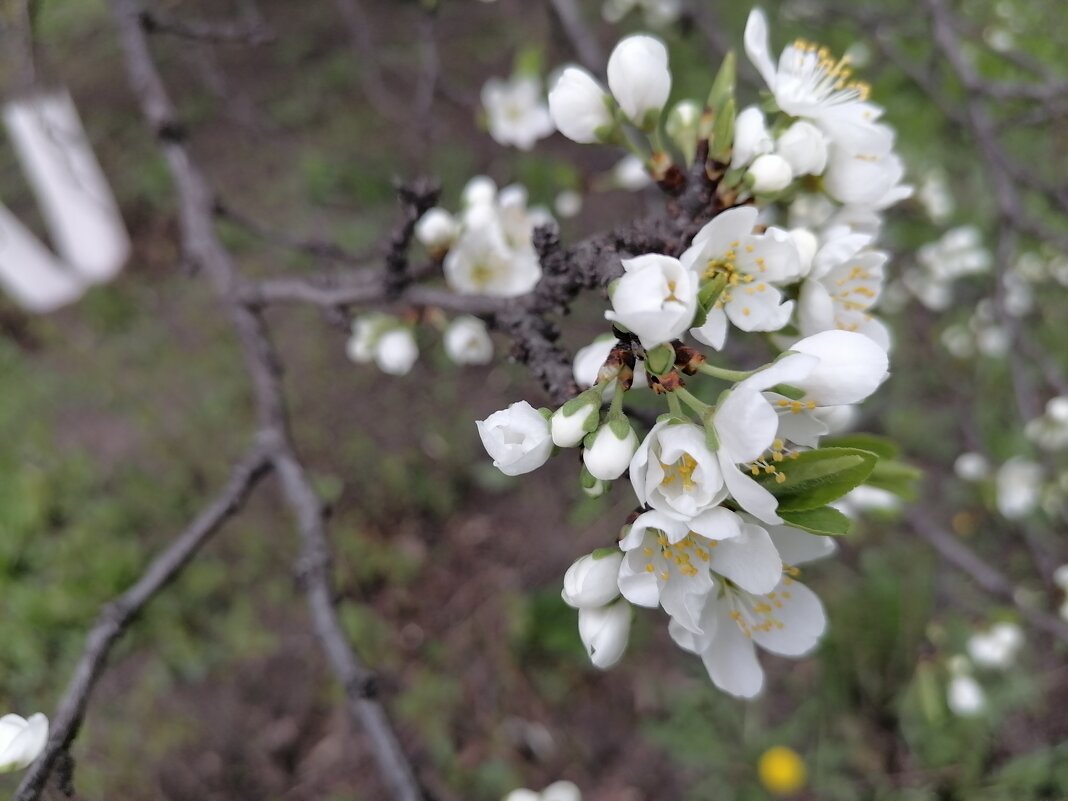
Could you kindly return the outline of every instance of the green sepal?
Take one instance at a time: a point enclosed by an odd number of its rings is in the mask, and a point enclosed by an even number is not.
[[[755,478],[779,500],[779,512],[793,512],[816,509],[840,498],[866,480],[875,468],[878,458],[874,453],[858,449],[844,448],[822,448],[800,453],[795,457],[781,463],[781,471],[787,478],[779,484],[771,474],[763,474]]]
[[[729,161],[733,145],[733,140],[736,115],[736,106],[733,98],[729,98],[724,104],[721,112],[716,115],[713,125],[712,138],[710,142],[710,159],[720,163],[725,163]]]
[[[657,129],[662,112],[662,109],[649,109],[646,113],[641,121],[635,123],[643,133],[652,133]]]
[[[704,423],[706,443],[710,451],[714,453],[718,451],[720,444],[710,416]]]
[[[613,435],[617,437],[621,441],[626,439],[633,433],[633,429],[628,419],[621,414],[620,416],[609,419],[606,423]]]
[[[674,367],[675,357],[675,350],[669,343],[663,343],[646,352],[645,360],[647,369],[653,374],[658,376],[667,373]]]
[[[584,464],[583,465],[580,472],[580,484],[585,489],[591,489],[595,486],[598,479],[592,475]]]
[[[787,511],[779,510],[779,514],[787,525],[795,527],[816,535],[835,536],[840,536],[848,534],[851,528],[851,521],[843,514],[829,505],[801,511]]]
[[[706,106],[713,111],[716,120],[721,116],[728,101],[734,101],[736,86],[736,53],[732,50],[727,52],[717,73],[707,99]]]
[[[591,553],[592,559],[597,560],[607,558],[620,553],[620,549],[617,547],[603,547],[595,550]]]
[[[599,409],[602,401],[601,396],[600,389],[595,386],[566,401],[560,409],[565,416],[570,417],[578,413],[584,406],[592,404],[595,411]]]
[[[536,410],[548,423],[551,419],[554,411],[546,407],[541,407]]]

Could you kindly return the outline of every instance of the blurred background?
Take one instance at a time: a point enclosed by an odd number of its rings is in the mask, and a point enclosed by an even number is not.
[[[1064,582],[1068,428],[1068,341],[1068,5],[1020,0],[859,0],[767,2],[776,50],[799,35],[850,55],[894,126],[916,195],[893,212],[883,240],[894,255],[885,309],[895,331],[892,379],[866,407],[858,428],[896,438],[903,458],[925,471],[914,505],[868,501],[838,557],[812,569],[811,582],[827,605],[831,631],[814,656],[794,663],[764,656],[769,681],[763,698],[747,704],[715,691],[698,662],[674,648],[658,615],[639,618],[624,662],[606,674],[590,667],[558,590],[573,558],[610,541],[630,510],[625,492],[590,501],[574,482],[573,465],[556,463],[518,483],[495,472],[482,451],[472,422],[522,396],[541,406],[543,392],[520,365],[455,368],[429,332],[415,373],[396,379],[345,359],[348,321],[293,305],[267,315],[284,361],[296,442],[329,504],[344,628],[381,680],[383,696],[427,787],[440,799],[497,799],[513,788],[573,779],[589,801],[727,801],[784,795],[805,799],[1005,800],[1068,798],[1068,666]],[[688,2],[288,0],[150,2],[152,50],[190,136],[191,147],[224,208],[217,229],[247,276],[281,275],[375,263],[382,234],[399,217],[394,180],[427,174],[440,180],[447,209],[473,174],[527,185],[533,201],[556,207],[565,243],[659,207],[658,190],[626,188],[613,170],[620,154],[551,137],[529,153],[498,145],[486,131],[479,98],[485,80],[577,60],[576,45],[605,54],[624,33],[650,29],[669,43],[676,96],[703,97],[727,47],[739,49],[748,5],[708,0]],[[0,309],[0,711],[53,709],[100,606],[136,579],[147,560],[197,512],[243,451],[254,423],[237,344],[206,283],[181,257],[170,176],[128,86],[112,19],[103,0],[10,0],[3,5],[3,82],[9,104],[35,86],[68,88],[131,238],[123,271],[50,314],[33,314],[7,294]],[[382,799],[366,744],[348,722],[309,625],[292,569],[299,547],[271,480],[147,612],[117,649],[74,750],[79,798],[218,799]],[[0,200],[43,243],[50,233],[11,141],[0,143]],[[785,786],[757,769],[762,753],[785,745],[801,755],[806,775]],[[573,351],[601,332],[601,298],[580,302],[564,336]],[[935,41],[930,9],[951,12],[956,39]],[[232,36],[196,36],[191,23],[222,25]],[[741,93],[756,101],[755,72],[743,65]],[[1008,644],[989,657],[992,630]]]

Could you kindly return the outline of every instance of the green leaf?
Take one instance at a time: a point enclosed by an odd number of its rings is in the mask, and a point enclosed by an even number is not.
[[[778,499],[780,511],[800,511],[821,507],[841,497],[867,479],[875,467],[879,458],[873,452],[852,448],[822,448],[804,452],[779,464],[780,471],[787,477],[780,484],[774,475],[766,474],[757,478]]]
[[[533,45],[528,45],[516,54],[513,65],[513,72],[517,75],[533,77],[539,77],[543,69],[543,55],[542,50],[539,46]]]
[[[922,471],[906,463],[891,459],[881,459],[865,482],[867,485],[888,491],[908,501],[914,500],[917,494],[916,484],[923,475]]]
[[[821,535],[839,536],[848,534],[851,528],[851,522],[848,517],[832,507],[824,506],[819,508],[800,511],[789,511],[779,510],[779,514],[787,524],[814,534]]]
[[[868,433],[852,433],[824,438],[821,442],[822,447],[835,447],[861,449],[874,453],[882,460],[889,460],[896,459],[899,455],[899,448],[894,441],[886,437]]]

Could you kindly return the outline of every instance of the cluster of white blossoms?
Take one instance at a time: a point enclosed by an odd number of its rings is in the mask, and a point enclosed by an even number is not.
[[[922,246],[917,252],[918,266],[903,272],[904,285],[929,309],[940,311],[947,309],[953,302],[953,284],[961,278],[985,273],[989,271],[992,261],[991,252],[983,245],[980,231],[973,226],[962,226],[947,231],[939,240]]]
[[[553,216],[543,207],[529,207],[526,189],[518,184],[499,189],[487,176],[477,176],[468,182],[462,193],[462,211],[455,215],[440,207],[429,209],[415,226],[415,237],[433,258],[441,262],[447,287],[458,294],[513,297],[529,293],[541,278],[541,267],[532,243],[532,235],[537,226],[556,225]],[[419,353],[413,321],[375,311],[355,319],[347,346],[348,356],[356,363],[374,363],[386,374],[406,375],[417,361]],[[493,344],[485,324],[474,316],[462,316],[443,327],[442,336],[445,352],[453,362],[461,366],[487,364],[493,358]]]
[[[986,693],[975,675],[976,668],[993,673],[1007,671],[1015,662],[1018,654],[1024,643],[1023,634],[1019,626],[1014,623],[1005,621],[996,623],[987,629],[973,634],[966,643],[967,655],[959,654],[952,656],[947,662],[949,677],[946,689],[947,705],[953,713],[961,717],[973,717],[982,714],[986,708]]]
[[[734,58],[724,61],[706,103],[683,100],[664,114],[672,82],[665,45],[649,35],[630,36],[619,43],[608,61],[606,91],[594,76],[579,67],[565,67],[548,97],[556,129],[576,142],[628,146],[661,184],[701,158],[724,208],[699,230],[680,256],[652,252],[621,260],[622,276],[609,287],[611,336],[581,350],[574,371],[582,392],[557,409],[536,409],[523,400],[476,423],[494,466],[511,477],[535,470],[561,449],[581,448],[581,484],[591,497],[607,492],[611,482],[626,476],[638,507],[614,543],[577,559],[564,576],[562,598],[578,611],[578,631],[593,664],[604,669],[618,662],[627,645],[634,606],[664,609],[674,642],[701,658],[714,684],[734,696],[753,697],[765,683],[755,647],[796,658],[816,646],[827,624],[820,599],[800,581],[801,565],[833,553],[833,536],[848,532],[849,519],[831,505],[862,484],[878,484],[879,453],[843,442],[821,447],[833,420],[871,395],[888,375],[889,332],[872,313],[882,288],[887,255],[873,248],[882,210],[907,194],[891,131],[843,62],[808,42],[793,43],[772,63],[764,14],[755,9],[746,28],[746,48],[775,101],[735,114]],[[741,370],[713,363],[730,339],[756,333],[782,351],[767,364]],[[625,410],[628,394],[648,387],[667,408],[641,436]],[[777,211],[793,218],[801,201],[813,227],[767,225]]]
[[[28,720],[12,713],[0,717],[0,774],[24,769],[34,762],[43,751],[47,743],[49,730],[48,718],[42,714],[34,714]]]
[[[492,78],[485,83],[481,92],[481,99],[489,132],[493,139],[501,145],[514,146],[521,150],[530,150],[538,140],[549,136],[555,130],[546,105],[541,80],[535,75],[518,73],[507,80]]]
[[[502,801],[582,801],[582,795],[580,789],[573,783],[569,781],[556,781],[539,792],[524,788],[513,790]]]

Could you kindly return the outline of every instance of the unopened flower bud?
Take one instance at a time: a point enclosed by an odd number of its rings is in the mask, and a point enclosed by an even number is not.
[[[448,250],[452,245],[459,233],[459,225],[453,216],[447,211],[437,206],[427,211],[420,219],[415,228],[415,235],[418,241],[433,254],[441,254]]]
[[[828,151],[824,134],[814,125],[805,121],[798,121],[793,124],[780,136],[776,145],[776,153],[787,161],[795,175],[820,175],[826,167]]]
[[[634,35],[623,38],[611,53],[607,67],[608,83],[613,95],[626,116],[639,127],[648,128],[655,122],[667,100],[671,87],[671,76],[668,66],[668,55],[665,45],[654,37],[643,35]]]
[[[553,414],[550,423],[553,442],[560,447],[576,447],[591,432],[595,430],[599,420],[600,396],[596,391],[589,391],[567,402]]]
[[[631,621],[631,611],[628,602],[621,600],[611,605],[592,608],[580,608],[578,615],[578,624],[580,637],[593,664],[600,669],[610,668],[620,660],[628,644]]]
[[[692,162],[695,156],[698,141],[700,137],[700,125],[703,110],[699,104],[691,100],[683,100],[676,104],[669,114],[665,123],[665,130],[668,135],[683,153],[688,163]]]
[[[547,97],[551,116],[558,130],[569,139],[581,143],[592,143],[605,139],[616,127],[610,108],[610,98],[598,82],[584,69],[572,66],[563,70]]]
[[[443,340],[446,353],[453,362],[459,365],[483,365],[491,361],[493,356],[493,344],[484,322],[474,316],[461,316],[452,321],[444,334]]]
[[[36,760],[47,744],[49,725],[47,717],[42,714],[36,714],[27,719],[11,714],[0,717],[0,774],[24,769]]]
[[[600,607],[609,603],[619,596],[618,581],[619,568],[623,558],[622,552],[617,548],[612,548],[603,553],[595,552],[582,557],[574,562],[565,573],[561,596],[566,603],[575,608]]]
[[[765,154],[756,158],[748,170],[747,175],[753,191],[759,193],[772,193],[780,191],[789,186],[793,179],[793,172],[788,162],[781,156],[774,154]]]
[[[583,461],[590,473],[596,478],[607,481],[616,479],[626,470],[639,443],[636,435],[628,420],[624,417],[620,416],[601,426],[595,434],[590,435],[589,443],[583,452]]]
[[[374,359],[379,368],[387,374],[400,376],[408,374],[418,357],[418,348],[411,329],[404,327],[398,327],[386,331],[380,335],[375,345]]]
[[[484,420],[476,423],[484,447],[493,460],[493,465],[506,475],[515,476],[530,472],[544,464],[551,455],[553,444],[548,419],[526,401],[510,404],[508,409],[495,412]]]

